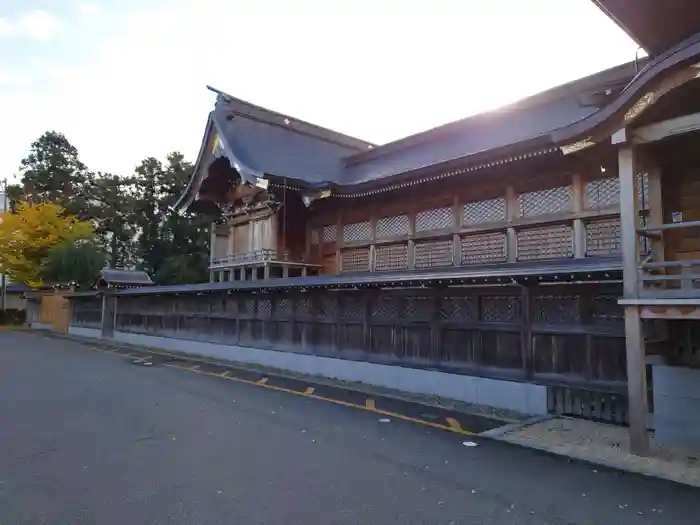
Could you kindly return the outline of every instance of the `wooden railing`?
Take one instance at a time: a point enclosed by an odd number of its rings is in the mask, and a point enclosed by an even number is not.
[[[296,260],[292,259],[286,250],[266,249],[260,249],[258,250],[235,254],[220,258],[213,258],[210,265],[210,269],[220,269],[267,263],[291,264],[300,265],[308,264],[302,259]]]
[[[654,260],[653,255],[649,255],[639,263],[639,292],[641,297],[674,298],[682,299],[689,298],[700,298],[700,260]],[[660,248],[659,252],[663,254],[663,232],[668,231],[700,227],[700,221],[687,221],[681,222],[664,224],[654,227],[641,228],[636,231],[640,236],[659,241]]]

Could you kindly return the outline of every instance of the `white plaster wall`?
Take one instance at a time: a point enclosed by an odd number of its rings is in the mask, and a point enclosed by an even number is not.
[[[653,384],[654,406],[653,422],[656,438],[661,442],[690,445],[696,448],[700,448],[700,370],[684,367],[670,366],[656,363],[653,367]]]
[[[262,365],[295,372],[369,384],[415,393],[436,395],[461,401],[531,414],[542,415],[547,413],[547,390],[545,386],[446,373],[386,365],[255,348],[210,343],[121,332],[114,333],[114,340],[130,344],[141,345],[195,355]]]
[[[89,338],[101,338],[101,330],[99,329],[79,327],[73,326],[69,326],[68,331],[69,334],[72,335]]]

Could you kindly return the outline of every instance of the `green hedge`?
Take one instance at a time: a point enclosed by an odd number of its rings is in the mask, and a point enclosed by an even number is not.
[[[0,325],[20,325],[25,323],[26,319],[26,311],[22,310],[14,309],[9,309],[4,311],[0,310]]]

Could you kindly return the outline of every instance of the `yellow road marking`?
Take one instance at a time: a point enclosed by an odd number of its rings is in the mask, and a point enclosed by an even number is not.
[[[310,395],[314,394],[315,390],[315,388],[313,387],[309,387],[304,391],[304,395]]]
[[[313,394],[309,394],[286,388],[244,379],[230,376],[226,377],[220,374],[189,368],[182,368],[172,364],[166,363],[162,366],[178,368],[214,377],[223,378],[228,380],[251,385],[256,385],[270,390],[304,396],[342,406],[364,410],[377,414],[392,417],[397,419],[452,432],[464,435],[474,435],[473,433],[460,427],[459,429],[446,425],[423,420],[401,414],[369,407],[363,405],[321,396]]]
[[[266,385],[268,381],[268,378],[262,378],[255,382],[255,383],[259,385]]]
[[[445,419],[448,423],[449,427],[456,431],[461,431],[462,429],[461,425],[456,419],[449,417]]]
[[[224,378],[229,378],[228,371],[225,371],[218,376]]]
[[[371,398],[367,398],[365,402],[365,408],[369,409],[370,410],[376,410],[376,404],[375,399]]]

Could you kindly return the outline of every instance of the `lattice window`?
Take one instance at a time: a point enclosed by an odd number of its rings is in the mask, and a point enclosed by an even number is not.
[[[254,313],[255,305],[255,300],[253,299],[243,299],[240,303],[240,312],[246,314],[252,314]]]
[[[272,312],[272,303],[271,299],[259,299],[258,302],[258,314],[262,317],[270,317]]]
[[[556,225],[544,227],[522,230],[517,231],[517,248],[518,260],[529,260],[573,257],[573,234],[571,226],[567,225]]]
[[[406,243],[398,245],[376,246],[375,253],[375,270],[382,270],[403,269],[407,268],[408,250]]]
[[[345,224],[343,228],[343,242],[354,242],[368,240],[371,238],[371,229],[369,220],[362,222]]]
[[[441,302],[440,314],[442,318],[447,321],[460,322],[475,321],[477,316],[477,306],[473,297],[444,297]]]
[[[464,225],[471,224],[475,224],[502,221],[506,219],[506,202],[505,198],[497,198],[493,199],[485,200],[468,203],[463,206],[462,222]]]
[[[407,215],[398,215],[400,216],[385,217],[378,220],[376,224],[376,236],[378,239],[398,236],[408,235],[409,231],[409,219]]]
[[[292,311],[292,301],[288,298],[279,298],[276,303],[276,314],[283,316],[287,316],[291,315]]]
[[[411,321],[428,322],[432,319],[434,311],[436,299],[434,297],[426,296],[409,296],[405,298],[404,311],[404,319]]]
[[[318,317],[323,317],[336,318],[338,311],[338,297],[332,297],[320,296],[317,301],[317,313]]]
[[[505,232],[493,232],[495,233],[475,234],[462,237],[461,242],[461,264],[479,264],[504,261],[506,258],[506,236]]]
[[[481,311],[483,320],[489,322],[510,322],[517,321],[520,317],[520,303],[518,297],[502,295],[504,296],[483,296],[481,299]]]
[[[396,319],[399,315],[400,310],[398,301],[396,297],[384,295],[380,295],[377,300],[372,302],[372,316],[377,318],[392,319]]]
[[[415,228],[417,232],[426,231],[438,230],[452,227],[454,218],[452,208],[450,207],[443,207],[445,208],[433,209],[420,212],[416,215]]]
[[[312,303],[310,297],[300,297],[295,300],[295,312],[298,314],[308,316],[312,314]]]
[[[534,322],[545,324],[578,324],[581,320],[579,300],[579,296],[573,295],[542,295],[534,297]]]
[[[638,204],[640,210],[644,210],[649,209],[649,180],[648,173],[643,173],[637,174],[637,182]]]
[[[415,267],[420,268],[441,267],[453,265],[453,247],[452,240],[445,240],[443,241],[432,241],[416,243],[414,248],[415,260]]]
[[[318,228],[315,228],[311,230],[311,243],[312,245],[316,245],[320,244],[320,233]]]
[[[621,227],[619,217],[612,219],[607,219],[591,221],[586,224],[586,256],[601,256],[617,254],[621,252]]]
[[[361,249],[346,250],[341,253],[341,267],[343,272],[362,271],[369,271],[369,248],[359,248]]]
[[[612,177],[591,181],[586,184],[586,194],[585,209],[591,209],[604,208],[619,205],[620,201],[620,187],[619,178],[615,177]]]
[[[571,186],[564,186],[520,194],[518,197],[520,213],[522,217],[529,217],[548,214],[571,211],[572,207],[572,190]]]
[[[341,317],[345,319],[359,319],[364,317],[365,309],[365,304],[362,299],[362,297],[346,296],[341,303]]]
[[[332,244],[336,242],[337,238],[337,229],[336,225],[328,225],[323,227],[323,242],[327,244]]]

